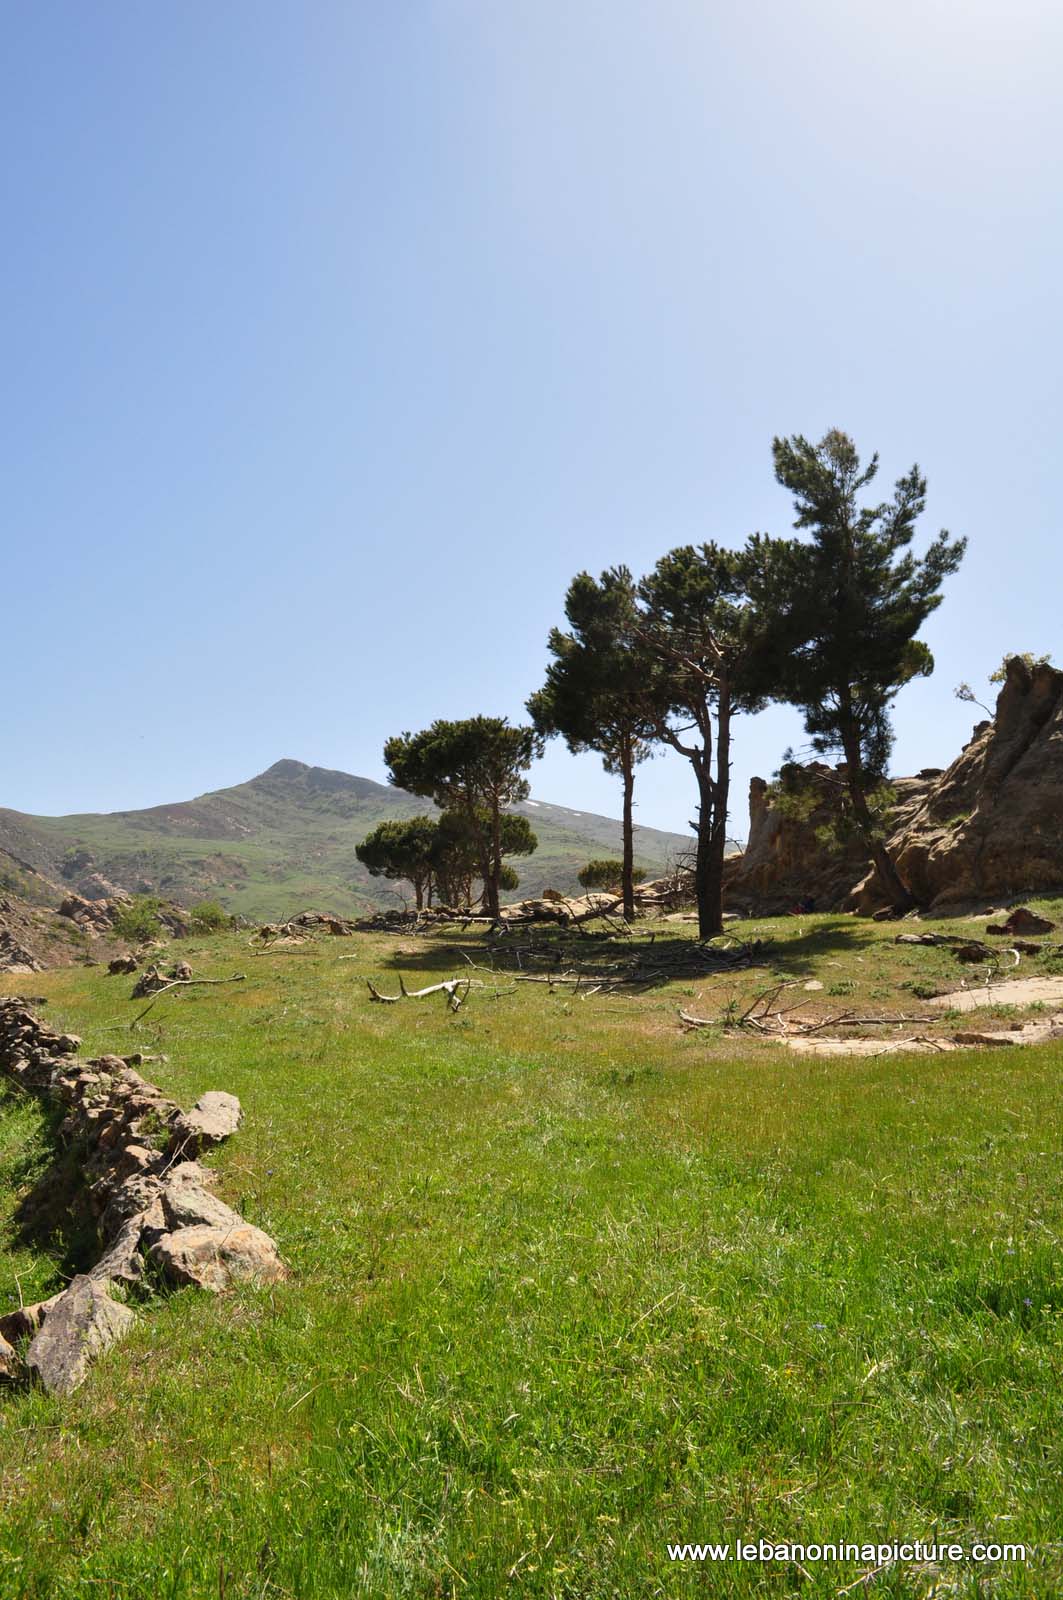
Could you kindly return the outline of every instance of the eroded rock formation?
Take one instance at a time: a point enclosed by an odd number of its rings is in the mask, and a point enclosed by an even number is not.
[[[981,723],[961,755],[932,785],[920,804],[901,819],[888,844],[904,879],[919,902],[934,907],[967,900],[1021,896],[1063,887],[1063,672],[1047,664],[1031,665],[1020,657],[1009,658],[993,721]],[[875,874],[870,872],[854,890],[853,905],[860,911],[873,910],[884,898]]]
[[[964,751],[947,769],[927,769],[913,778],[890,778],[896,799],[890,818],[889,850],[918,903],[927,907],[1021,897],[1063,888],[1063,671],[1011,657],[993,720],[979,724]],[[744,854],[727,862],[726,885],[729,905],[765,914],[786,911],[810,897],[818,910],[852,909],[869,915],[889,902],[858,838],[839,846],[825,842],[841,812],[845,769],[815,763],[784,768],[775,787],[756,777],[751,784],[749,838]]]
[[[54,1298],[0,1317],[0,1376],[34,1376],[51,1392],[68,1394],[82,1382],[92,1360],[131,1327],[134,1313],[109,1295],[110,1284],[140,1285],[146,1256],[156,1262],[171,1282],[221,1291],[240,1279],[276,1282],[287,1274],[275,1243],[211,1193],[214,1175],[195,1158],[236,1132],[241,1116],[238,1100],[222,1091],[209,1091],[186,1113],[135,1070],[142,1058],[107,1055],[81,1063],[77,1057],[80,1040],[47,1028],[23,1000],[0,999],[0,1068],[24,1088],[60,1105],[66,1113],[59,1135],[77,1148],[102,1247],[101,1259]],[[23,1359],[13,1347],[24,1338],[31,1340]]]

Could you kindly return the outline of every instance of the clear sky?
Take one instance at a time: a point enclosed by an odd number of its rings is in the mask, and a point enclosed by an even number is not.
[[[1062,652],[1059,498],[1063,8],[1051,0],[485,0],[234,0],[158,5],[37,0],[3,5],[0,479],[5,676],[0,803],[40,813],[145,806],[241,781],[285,755],[382,779],[383,738],[443,716],[523,713],[571,575],[624,561],[639,574],[675,543],[789,529],[791,507],[770,473],[772,434],[844,428],[881,457],[884,488],[916,459],[931,480],[925,536],[943,525],[970,538],[969,556],[927,632],[939,670],[899,699],[896,771],[946,763],[969,734],[973,711],[951,697],[961,677],[979,689],[1006,649]],[[780,709],[736,726],[734,832],[745,832],[745,784],[801,736],[796,715]],[[532,778],[540,798],[617,814],[615,781],[555,746]],[[672,756],[642,768],[639,821],[682,829],[693,810],[688,768]]]

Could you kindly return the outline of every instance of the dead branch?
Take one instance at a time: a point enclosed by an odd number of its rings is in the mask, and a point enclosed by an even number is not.
[[[214,979],[206,978],[175,978],[166,982],[154,992],[152,1000],[146,1008],[135,1017],[129,1025],[131,1028],[149,1012],[161,996],[172,989],[201,985],[216,985],[232,983],[246,980],[246,974],[237,974],[230,977]]]
[[[463,977],[443,981],[416,991],[408,991],[400,974],[399,979],[400,994],[392,996],[381,993],[368,978],[366,980],[371,1000],[382,1003],[397,1003],[404,999],[419,999],[442,991],[448,995],[448,1008],[454,1012],[458,1011],[474,985],[478,987],[489,987],[475,980]]]

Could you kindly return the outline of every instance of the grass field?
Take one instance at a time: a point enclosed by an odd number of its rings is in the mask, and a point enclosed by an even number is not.
[[[212,1086],[241,1096],[245,1126],[216,1159],[222,1195],[277,1238],[293,1272],[289,1284],[215,1299],[188,1289],[146,1302],[136,1329],[66,1402],[23,1390],[0,1396],[0,1600],[153,1596],[200,1600],[521,1595],[596,1600],[649,1596],[1057,1596],[1063,1593],[1061,1046],[818,1061],[721,1027],[683,1032],[678,1006],[716,1017],[778,976],[823,981],[809,1005],[918,1009],[911,987],[956,983],[958,970],[942,951],[895,948],[892,930],[840,917],[756,923],[769,945],[766,969],[587,1000],[531,984],[476,991],[455,1016],[439,996],[389,1007],[370,1003],[365,982],[432,981],[465,967],[449,938],[358,937],[253,956],[242,935],[180,946],[201,974],[248,973],[246,984],[166,995],[134,1031],[130,981],[79,968],[0,983],[47,998],[50,1017],[84,1035],[84,1050],[163,1050],[149,1075],[186,1104]],[[75,1238],[24,1238],[17,1204],[51,1159],[52,1136],[37,1106],[8,1092],[0,1110],[0,1310],[52,1291],[77,1264]],[[1025,1542],[1026,1564],[771,1563],[673,1563],[668,1542],[786,1540]]]

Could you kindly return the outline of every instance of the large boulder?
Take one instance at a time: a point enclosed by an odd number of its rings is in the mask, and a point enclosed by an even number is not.
[[[175,1230],[158,1241],[150,1253],[171,1281],[179,1285],[193,1285],[216,1292],[224,1291],[234,1282],[250,1280],[262,1283],[278,1282],[287,1276],[287,1270],[272,1239],[261,1230],[237,1218],[237,1226],[193,1225]]]

